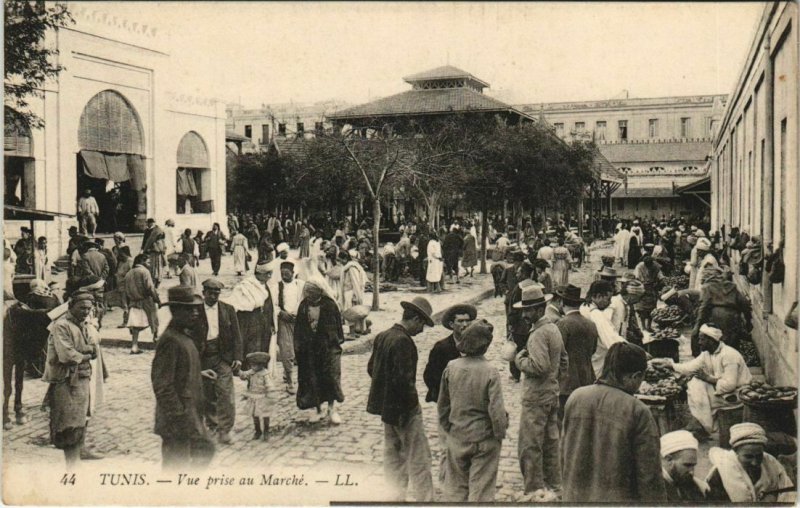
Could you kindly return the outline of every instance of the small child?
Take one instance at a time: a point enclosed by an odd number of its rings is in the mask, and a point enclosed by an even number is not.
[[[247,381],[247,390],[244,396],[246,402],[245,413],[252,416],[255,430],[253,440],[262,439],[266,442],[269,438],[269,429],[270,419],[273,402],[268,397],[270,391],[274,390],[272,377],[267,369],[270,359],[269,353],[263,352],[254,352],[247,355],[246,359],[251,368],[238,374],[240,378]]]

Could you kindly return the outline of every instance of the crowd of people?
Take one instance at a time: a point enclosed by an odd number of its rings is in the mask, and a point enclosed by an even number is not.
[[[526,242],[511,243],[506,232],[495,235],[494,248],[508,262],[495,264],[496,295],[504,297],[506,330],[496,330],[470,305],[456,305],[445,311],[441,324],[449,332],[430,349],[423,376],[427,391],[425,401],[436,404],[441,449],[440,478],[443,502],[493,502],[502,442],[510,430],[503,399],[502,377],[484,356],[495,336],[501,336],[511,382],[518,383],[522,403],[517,451],[526,499],[544,502],[669,502],[785,500],[792,483],[780,462],[771,455],[768,434],[756,423],[744,423],[736,390],[750,381],[750,373],[736,345],[751,321],[749,304],[721,269],[729,258],[695,226],[636,223],[619,225],[612,260],[605,259],[586,292],[568,281],[573,259],[567,246],[576,236],[563,224]],[[345,323],[356,334],[370,333],[363,302],[366,254],[378,255],[369,243],[366,223],[350,238],[346,226],[325,240],[300,221],[299,258],[290,259],[285,226],[276,219],[270,235],[263,235],[253,220],[230,218],[231,244],[217,225],[202,241],[215,275],[203,281],[199,295],[194,267],[202,256],[190,230],[171,237],[172,220],[162,229],[149,219],[140,253],[132,259],[123,235],[115,235],[113,249],[71,230],[70,272],[63,305],[43,280],[35,278],[27,305],[47,313],[47,359],[43,378],[50,386],[42,406],[49,407],[51,439],[72,468],[83,458],[98,458],[85,444],[88,422],[103,402],[103,383],[108,374],[99,340],[108,288],[123,289],[126,326],[132,331],[132,354],[138,353],[137,334],[148,327],[158,339],[150,377],[156,400],[154,432],[161,437],[164,468],[205,467],[218,446],[229,444],[236,416],[234,377],[245,381],[245,414],[253,420],[253,440],[268,440],[275,403],[277,362],[282,364],[284,389],[295,396],[297,409],[309,411],[309,422],[343,423],[337,408],[345,399],[340,376]],[[384,471],[397,500],[405,500],[410,486],[416,501],[433,501],[432,461],[416,384],[419,353],[414,338],[433,323],[431,303],[422,296],[402,302],[399,322],[376,335],[367,368],[370,384],[367,412],[379,416],[384,425]],[[693,359],[686,362],[650,358],[643,345],[650,312],[657,304],[666,266],[679,266],[685,260],[697,292],[674,296],[699,302],[692,331]],[[404,224],[399,244],[381,254],[383,265],[404,263],[406,253],[423,244],[427,261],[416,275],[435,293],[447,273],[458,281],[462,270],[471,275],[467,251],[478,247],[474,221],[453,221],[438,247],[438,235],[423,224]],[[661,435],[649,408],[635,397],[650,359],[692,378],[687,389],[692,420],[685,430]],[[233,250],[235,270],[248,274],[224,301],[217,257],[227,248]],[[705,480],[693,477],[700,441],[709,440],[718,431],[718,446],[709,453],[713,468]],[[161,303],[157,289],[161,278],[180,277]],[[170,321],[159,334],[157,306],[169,307]],[[249,246],[258,244],[258,257],[250,268]],[[3,423],[8,423],[8,379]],[[175,266],[164,260],[179,253]]]

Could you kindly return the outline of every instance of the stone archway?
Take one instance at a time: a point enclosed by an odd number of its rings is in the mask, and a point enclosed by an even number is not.
[[[144,230],[147,211],[146,192],[146,182],[143,128],[138,114],[128,100],[119,92],[112,90],[104,90],[91,98],[85,106],[80,118],[78,138],[80,150],[77,157],[78,199],[88,188],[100,206],[100,216],[98,220],[98,232],[122,231],[127,232]]]

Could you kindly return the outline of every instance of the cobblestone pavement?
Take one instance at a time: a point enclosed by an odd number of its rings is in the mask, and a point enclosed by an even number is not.
[[[365,412],[369,388],[369,378],[365,370],[370,353],[346,355],[342,361],[342,382],[346,400],[339,408],[344,424],[335,427],[326,420],[313,424],[308,422],[311,411],[298,411],[292,396],[281,390],[272,423],[270,440],[265,443],[252,441],[252,421],[240,413],[232,434],[233,444],[219,446],[210,470],[225,470],[237,467],[265,467],[299,473],[327,468],[339,472],[357,474],[363,483],[380,486],[382,474],[383,429],[379,418]],[[92,463],[157,465],[160,459],[160,439],[152,433],[154,408],[154,399],[149,378],[153,352],[131,357],[123,348],[105,348],[105,356],[111,375],[106,385],[106,401],[91,422],[88,432],[91,448],[105,453],[106,458]],[[498,481],[498,501],[518,501],[523,490],[516,452],[520,406],[519,385],[509,380],[507,364],[500,359],[501,337],[505,322],[501,298],[490,298],[478,305],[480,317],[488,319],[495,326],[496,334],[487,356],[502,374],[505,404],[510,416],[509,435],[503,444]],[[47,415],[38,409],[47,385],[39,381],[27,380],[23,400],[31,422],[4,432],[4,460],[5,464],[60,463],[64,460],[61,452],[49,445]],[[415,338],[419,350],[418,389],[422,400],[426,390],[421,376],[432,344],[449,333],[439,325]],[[435,404],[422,402],[424,420],[433,456],[434,484],[438,473],[438,460],[441,453],[438,443]],[[592,253],[593,262],[571,275],[571,282],[587,287],[591,271],[599,265],[600,249]],[[359,499],[381,500],[380,487],[360,492]],[[244,392],[244,382],[236,380],[237,393]],[[399,308],[387,311],[396,320],[400,314]],[[276,379],[281,379],[281,372],[276,372]]]

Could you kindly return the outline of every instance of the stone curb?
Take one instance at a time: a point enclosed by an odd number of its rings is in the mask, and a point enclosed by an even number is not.
[[[373,342],[376,334],[371,334],[352,341],[346,342],[342,345],[343,350],[343,354],[347,355],[352,354],[360,354],[366,352],[371,351]],[[465,301],[452,303],[452,305],[462,304],[475,305],[483,300],[491,297],[494,293],[494,288],[490,288],[485,290],[469,299]],[[439,324],[442,316],[449,306],[439,311],[435,312],[432,316],[434,323]]]

